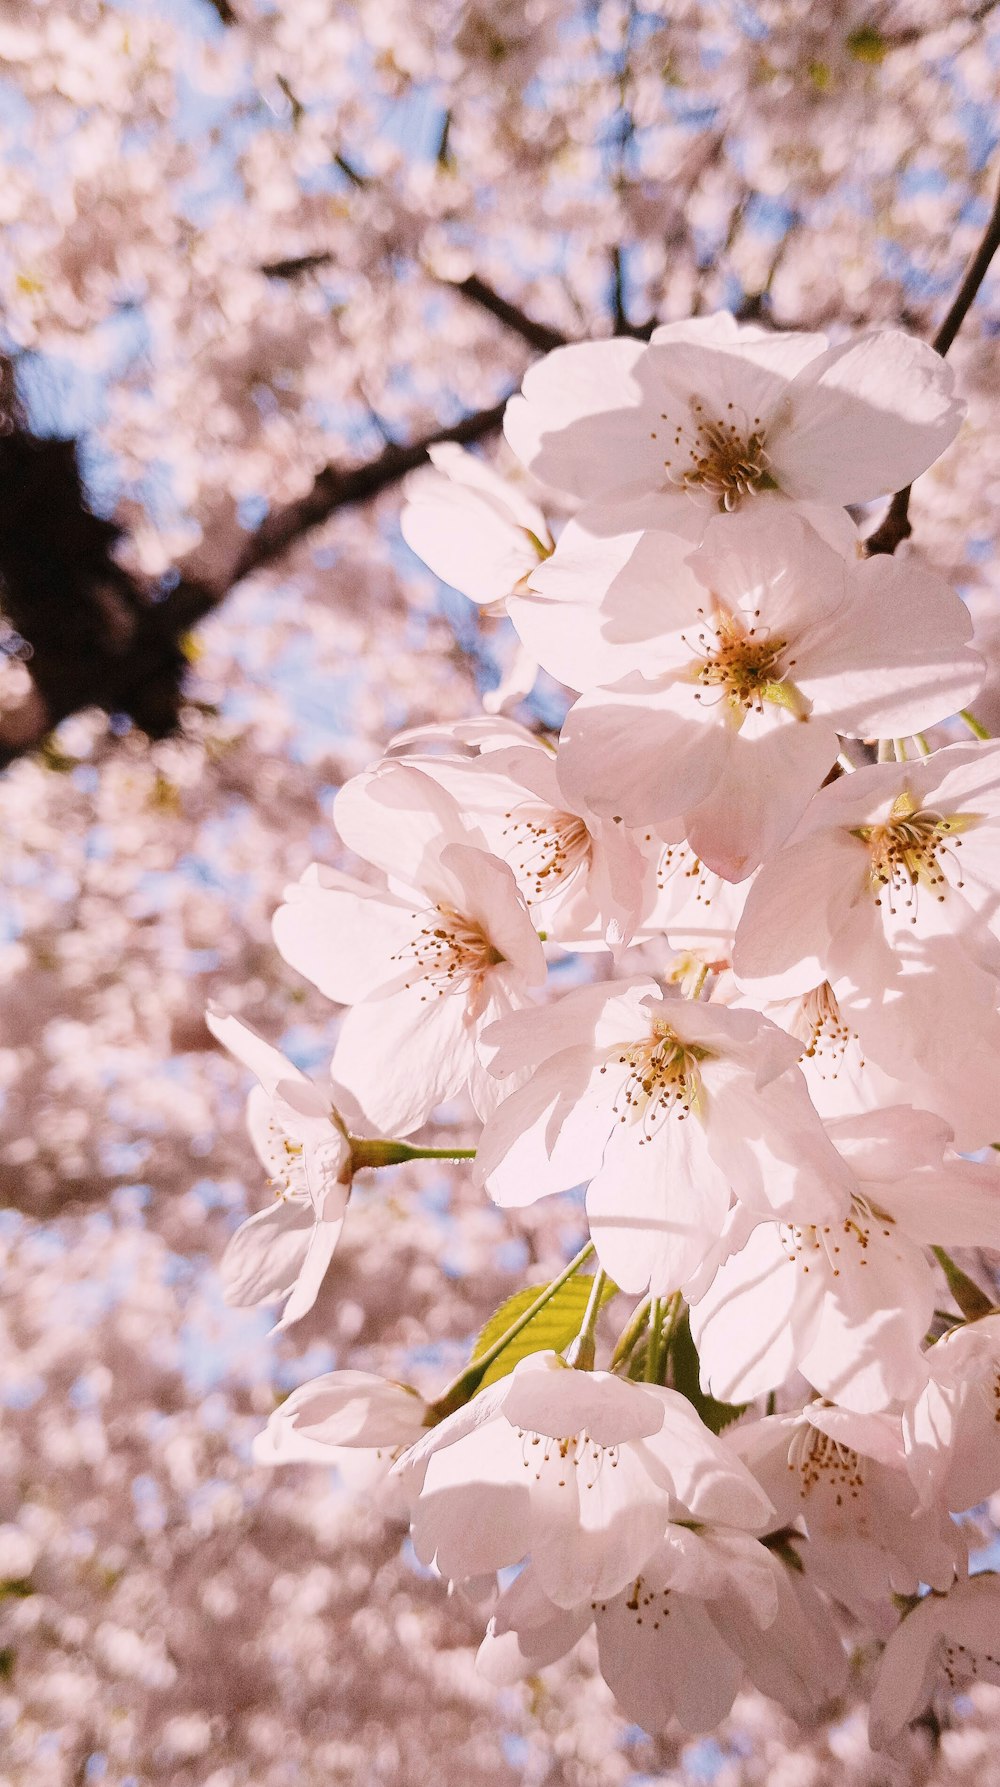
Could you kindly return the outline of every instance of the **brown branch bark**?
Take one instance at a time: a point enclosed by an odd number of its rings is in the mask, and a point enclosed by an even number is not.
[[[404,445],[389,444],[376,458],[357,467],[327,465],[304,496],[271,512],[248,538],[225,575],[211,584],[183,571],[175,588],[160,602],[107,556],[117,530],[82,509],[71,443],[37,443],[22,434],[7,446],[18,458],[5,475],[6,509],[17,521],[16,539],[8,544],[9,523],[0,533],[5,611],[31,649],[32,691],[23,703],[0,717],[0,769],[40,748],[55,725],[88,706],[128,715],[153,737],[169,732],[177,722],[184,666],[183,635],[215,609],[244,577],[271,564],[318,525],[343,508],[371,500],[425,462],[428,448],[445,441],[469,445],[500,430],[507,399],[498,403]],[[74,492],[59,508],[67,517],[65,538],[51,542],[55,485]],[[24,461],[29,469],[21,488],[10,473]]]
[[[993,209],[978,247],[970,261],[954,299],[931,344],[938,355],[946,356],[978,294],[990,265],[1000,246],[1000,187],[998,187]],[[908,514],[912,485],[895,493],[885,518],[864,543],[866,556],[889,555],[913,532]]]

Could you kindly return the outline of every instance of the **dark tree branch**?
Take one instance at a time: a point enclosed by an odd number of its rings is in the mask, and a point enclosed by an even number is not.
[[[5,496],[0,534],[0,582],[4,615],[30,649],[31,696],[0,719],[0,768],[41,747],[51,730],[70,715],[91,706],[126,715],[153,738],[175,729],[183,702],[184,636],[220,604],[242,578],[270,564],[338,510],[373,499],[426,461],[428,448],[443,441],[469,445],[500,430],[507,399],[404,445],[388,444],[376,458],[357,467],[325,466],[305,496],[271,512],[249,537],[225,576],[213,584],[183,573],[173,590],[159,601],[112,558],[119,529],[91,513],[83,497],[73,442],[38,440],[19,427],[0,439],[0,470]]]
[[[944,357],[954,343],[963,322],[974,302],[992,261],[1000,246],[1000,188],[998,188],[992,212],[979,245],[969,264],[955,297],[931,344],[935,351]],[[889,555],[913,532],[908,513],[912,485],[895,493],[885,518],[864,543],[866,556]]]
[[[408,445],[388,444],[376,458],[352,469],[329,464],[317,476],[310,490],[302,497],[270,513],[249,538],[234,567],[226,589],[253,572],[273,562],[301,538],[340,509],[371,500],[426,462],[428,447],[449,441],[468,446],[501,429],[507,397],[498,404],[465,417],[451,426],[438,429]]]

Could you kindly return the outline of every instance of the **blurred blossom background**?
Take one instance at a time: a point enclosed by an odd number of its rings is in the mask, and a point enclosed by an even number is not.
[[[202,1016],[212,998],[322,1075],[337,1013],[279,959],[268,928],[282,888],[313,859],[342,864],[329,819],[334,792],[402,727],[475,713],[512,658],[508,627],[434,581],[400,538],[402,484],[434,437],[461,439],[503,466],[498,407],[546,347],[727,307],[764,325],[842,331],[889,323],[931,336],[984,227],[1000,172],[1000,6],[919,0],[5,0],[0,12],[0,374],[0,1256],[0,1784],[4,1787],[334,1787],[338,1783],[638,1787],[657,1781],[801,1787],[1000,1782],[999,1690],[976,1689],[943,1733],[919,1727],[889,1756],[869,1753],[860,1703],[871,1659],[857,1657],[856,1691],[811,1732],[747,1694],[714,1739],[651,1740],[623,1723],[585,1654],[502,1694],[474,1674],[480,1615],[443,1594],[375,1510],[321,1467],[256,1468],[249,1442],[289,1388],[339,1363],[439,1386],[466,1356],[470,1336],[525,1275],[544,1278],[580,1232],[571,1199],[504,1216],[443,1163],[360,1176],[335,1270],[309,1318],[274,1340],[266,1313],[223,1304],[217,1262],[234,1227],[271,1195],[243,1130],[248,1076],[214,1046]],[[913,542],[970,600],[993,673],[979,716],[1000,724],[1000,279],[991,277],[951,356],[970,414],[955,445],[915,489]],[[558,721],[561,691],[541,684],[519,717]],[[457,1108],[420,1139],[462,1131]]]

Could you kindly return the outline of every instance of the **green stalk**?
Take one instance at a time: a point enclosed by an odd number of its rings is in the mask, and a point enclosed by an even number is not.
[[[352,1170],[357,1171],[364,1167],[379,1168],[414,1160],[429,1159],[446,1159],[450,1160],[475,1159],[476,1149],[446,1148],[436,1149],[424,1148],[397,1141],[361,1138],[350,1136]]]
[[[506,1347],[548,1303],[556,1293],[580,1268],[594,1252],[594,1242],[588,1241],[560,1273],[496,1341],[481,1355],[463,1370],[428,1408],[427,1426],[431,1426],[464,1405],[475,1393],[489,1368]]]
[[[973,716],[969,710],[960,710],[959,716],[964,722],[972,734],[979,740],[989,740],[991,736],[990,732]]]
[[[612,1372],[627,1361],[638,1340],[646,1328],[649,1317],[651,1300],[648,1296],[638,1305],[616,1344],[610,1363]]]
[[[579,1332],[569,1348],[566,1357],[567,1364],[581,1370],[593,1371],[596,1353],[595,1334],[596,1324],[601,1307],[607,1276],[603,1268],[599,1268],[594,1278],[593,1284]]]
[[[662,1325],[664,1317],[664,1300],[654,1296],[650,1301],[649,1322],[649,1335],[645,1363],[645,1382],[654,1384],[660,1382],[660,1341]]]

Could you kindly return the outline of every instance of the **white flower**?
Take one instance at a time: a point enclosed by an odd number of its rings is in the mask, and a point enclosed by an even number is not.
[[[528,370],[522,391],[508,406],[504,430],[514,451],[538,478],[581,499],[610,498],[595,531],[620,532],[622,526],[660,526],[696,538],[712,512],[737,508],[756,492],[775,487],[788,499],[841,505],[868,501],[909,484],[944,451],[956,434],[965,407],[952,397],[952,371],[926,344],[895,330],[878,331],[829,347],[824,336],[768,331],[721,314],[659,327],[647,345],[624,339],[558,348]]]
[[[545,955],[508,865],[490,854],[480,833],[466,828],[455,801],[433,779],[404,764],[392,761],[344,786],[335,802],[335,821],[345,844],[390,877],[382,892],[331,870],[314,869],[288,891],[274,921],[275,938],[283,957],[330,997],[351,1005],[340,1031],[331,1071],[357,1098],[367,1117],[383,1134],[404,1135],[424,1122],[437,1104],[461,1092],[468,1083],[478,1110],[495,1102],[500,1090],[481,1069],[476,1050],[477,1034],[492,1020],[525,1002],[527,988],[545,980]]]
[[[404,540],[441,580],[480,604],[501,603],[553,548],[547,522],[541,510],[511,481],[503,478],[481,459],[450,442],[430,447],[431,467],[412,474],[406,481],[406,501],[399,521]]]
[[[966,1555],[962,1534],[941,1508],[922,1512],[907,1473],[899,1418],[886,1413],[863,1415],[816,1401],[800,1413],[772,1416],[734,1428],[728,1438],[773,1502],[777,1513],[775,1528],[791,1527],[808,1535],[807,1566],[811,1578],[867,1623],[880,1618],[880,1605],[893,1593],[914,1594],[922,1583],[946,1591]]]
[[[680,814],[693,853],[729,880],[743,879],[787,837],[837,758],[840,736],[901,736],[943,719],[972,700],[983,677],[983,663],[968,646],[972,622],[961,599],[932,571],[887,557],[847,562],[794,512],[781,517],[761,507],[750,516],[709,522],[701,549],[677,566],[676,541],[655,531],[597,543],[578,530],[568,565],[559,567],[564,542],[537,580],[541,588],[559,573],[577,597],[571,614],[559,602],[537,603],[530,647],[546,667],[588,690],[568,714],[559,748],[559,780],[571,800],[632,826],[665,822]],[[611,580],[601,557],[624,548]]]
[[[646,864],[637,842],[625,828],[568,803],[559,785],[555,754],[524,728],[511,728],[506,744],[503,734],[487,735],[479,755],[459,754],[454,747],[447,755],[407,754],[404,760],[436,780],[454,797],[466,819],[480,829],[490,849],[509,864],[525,901],[547,936],[571,948],[607,948],[609,936],[617,946],[631,937],[638,919]]]
[[[556,1605],[544,1592],[538,1567],[531,1561],[502,1595],[477,1658],[478,1667],[492,1682],[502,1686],[531,1674],[568,1652],[593,1622],[596,1631],[601,1672],[626,1716],[651,1733],[664,1732],[675,1718],[689,1732],[708,1731],[727,1715],[740,1685],[741,1658],[727,1640],[731,1607],[738,1605],[759,1649],[767,1644],[769,1635],[760,1630],[774,1621],[778,1603],[769,1554],[749,1535],[722,1529],[673,1526],[633,1579],[615,1594],[597,1596],[568,1611]]]
[[[427,1409],[422,1399],[411,1388],[359,1370],[333,1371],[297,1387],[271,1415],[265,1429],[255,1437],[252,1450],[255,1463],[269,1465],[307,1462],[336,1467],[353,1488],[376,1489],[382,1512],[403,1512],[407,1504],[398,1477],[388,1481],[392,1465],[425,1429]]]
[[[742,1246],[725,1262],[691,1313],[692,1331],[700,1352],[704,1385],[723,1400],[742,1403],[781,1385],[798,1369],[823,1396],[864,1414],[915,1398],[926,1384],[931,1357],[923,1349],[941,1279],[928,1244],[1000,1246],[1000,1170],[943,1155],[951,1136],[946,1124],[926,1113],[903,1107],[829,1123],[828,1133],[857,1176],[859,1186],[847,1214],[838,1222],[816,1226],[758,1223]],[[729,1242],[738,1244],[752,1220],[738,1210],[730,1220]]]
[[[735,943],[733,962],[737,980],[754,1002],[791,998],[830,983],[845,1027],[857,1033],[866,1054],[905,1084],[911,1061],[922,1080],[918,1101],[951,1122],[961,1149],[975,1149],[994,1138],[997,1119],[996,1057],[1000,1054],[1000,911],[995,893],[1000,866],[1000,748],[994,745],[957,745],[914,762],[875,765],[842,777],[818,793],[789,843],[763,866],[750,892]]]
[[[543,1592],[558,1607],[571,1610],[586,1600],[611,1598],[633,1581],[660,1545],[672,1520],[686,1519],[754,1530],[768,1520],[771,1504],[738,1459],[704,1427],[686,1399],[659,1386],[634,1384],[605,1372],[573,1371],[554,1353],[539,1353],[522,1360],[512,1373],[427,1433],[394,1467],[415,1499],[412,1516],[412,1542],[420,1559],[457,1581],[517,1563],[529,1552]]]
[[[923,1507],[935,1501],[954,1511],[969,1509],[1000,1489],[1000,1317],[997,1313],[944,1334],[928,1352],[929,1380],[910,1410],[905,1411],[903,1424],[909,1472],[920,1492]]]
[[[952,1692],[978,1682],[1000,1683],[1000,1578],[986,1573],[959,1582],[949,1595],[929,1594],[897,1625],[883,1653],[871,1701],[869,1721],[870,1741],[875,1748],[883,1748],[930,1703],[939,1688]]]
[[[835,1221],[846,1212],[854,1178],[821,1127],[796,1062],[796,1042],[757,1014],[663,995],[653,981],[590,984],[544,1009],[515,1014],[484,1037],[492,1071],[502,1076],[531,1073],[525,1084],[508,1096],[484,1127],[475,1172],[499,1204],[517,1206],[588,1181],[587,1216],[602,1265],[623,1289],[664,1294],[686,1283],[721,1232],[733,1194],[760,1216],[782,1215],[793,1221]]]
[[[340,1236],[351,1187],[351,1146],[343,1121],[332,1100],[338,1089],[323,1090],[240,1021],[209,1010],[206,1025],[221,1044],[256,1075],[259,1083],[251,1092],[246,1113],[252,1142],[278,1193],[274,1202],[242,1224],[228,1243],[220,1267],[226,1301],[240,1307],[288,1298],[276,1330],[283,1330],[311,1310]]]

